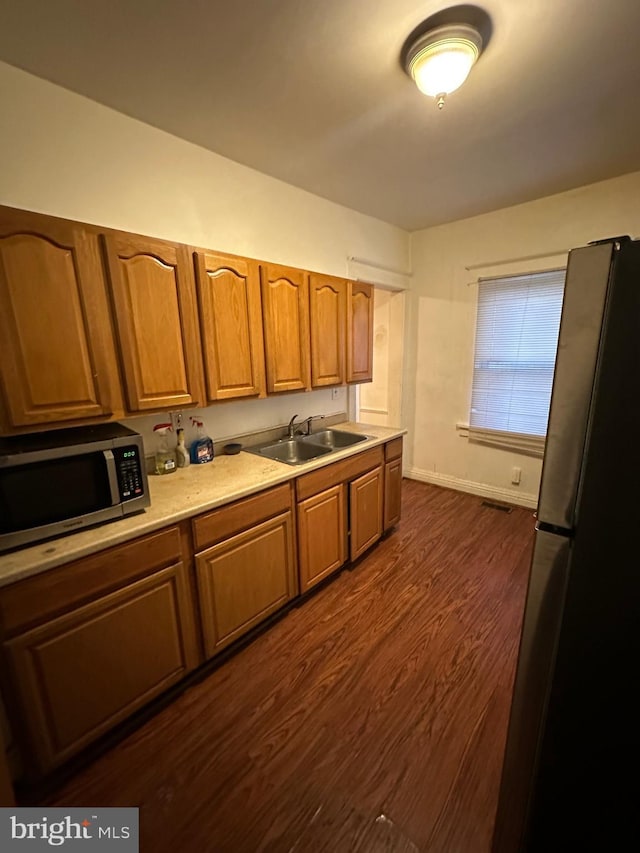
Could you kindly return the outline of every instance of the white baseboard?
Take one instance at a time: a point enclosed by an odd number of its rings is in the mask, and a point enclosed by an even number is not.
[[[433,484],[492,499],[533,509],[537,508],[537,495],[508,489],[504,489],[486,484],[461,479],[448,475],[412,468],[403,470],[403,477]]]

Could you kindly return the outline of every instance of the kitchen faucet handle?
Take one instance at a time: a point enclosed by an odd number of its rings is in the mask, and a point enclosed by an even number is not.
[[[316,415],[314,416],[310,416],[305,419],[304,423],[306,423],[307,435],[310,435],[312,432],[312,422],[318,420],[323,420],[325,416],[323,415]]]

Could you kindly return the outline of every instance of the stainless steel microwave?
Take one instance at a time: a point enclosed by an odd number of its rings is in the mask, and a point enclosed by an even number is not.
[[[81,427],[0,439],[0,551],[65,534],[141,511],[150,503],[142,439],[140,435],[120,424],[113,423],[86,427]]]

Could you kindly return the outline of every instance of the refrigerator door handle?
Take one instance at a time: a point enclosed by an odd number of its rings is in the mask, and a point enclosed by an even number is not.
[[[528,589],[505,753],[492,853],[511,853],[519,849],[526,826],[543,729],[542,721],[545,715],[555,662],[569,574],[571,540],[565,536],[537,530]]]

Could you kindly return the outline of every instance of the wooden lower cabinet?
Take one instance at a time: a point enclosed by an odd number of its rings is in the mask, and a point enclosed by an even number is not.
[[[384,487],[384,530],[386,531],[393,527],[400,520],[401,514],[402,467],[402,458],[391,461],[385,464]]]
[[[383,467],[380,466],[350,482],[350,517],[351,523],[350,556],[351,560],[355,560],[377,541],[381,537],[383,529]]]
[[[15,798],[13,788],[11,775],[2,734],[0,731],[0,807],[11,807],[15,805]]]
[[[300,587],[302,593],[346,563],[347,559],[356,560],[382,536],[383,524],[385,456],[383,447],[379,446],[347,458],[300,477],[296,482]]]
[[[210,658],[296,597],[371,547],[400,516],[402,439],[363,451],[269,489],[0,589],[0,673],[10,723],[22,758],[27,780],[40,778],[63,763],[192,671],[206,658]],[[10,797],[4,790],[0,765],[0,796]]]
[[[196,555],[196,570],[206,658],[212,656],[280,608],[297,594],[296,564],[294,548],[293,516],[289,510],[224,540]]]
[[[181,679],[197,662],[192,611],[182,562],[178,562],[29,630],[4,643],[5,659],[12,677],[17,701],[28,742],[28,752],[37,771],[43,773],[66,760],[150,700]]]
[[[300,591],[304,592],[344,564],[347,559],[347,533],[348,535],[346,489],[345,484],[339,484],[298,503],[297,509]]]
[[[403,437],[401,436],[390,441],[385,444],[384,508],[384,531],[386,532],[399,522],[401,515],[402,469]]]

